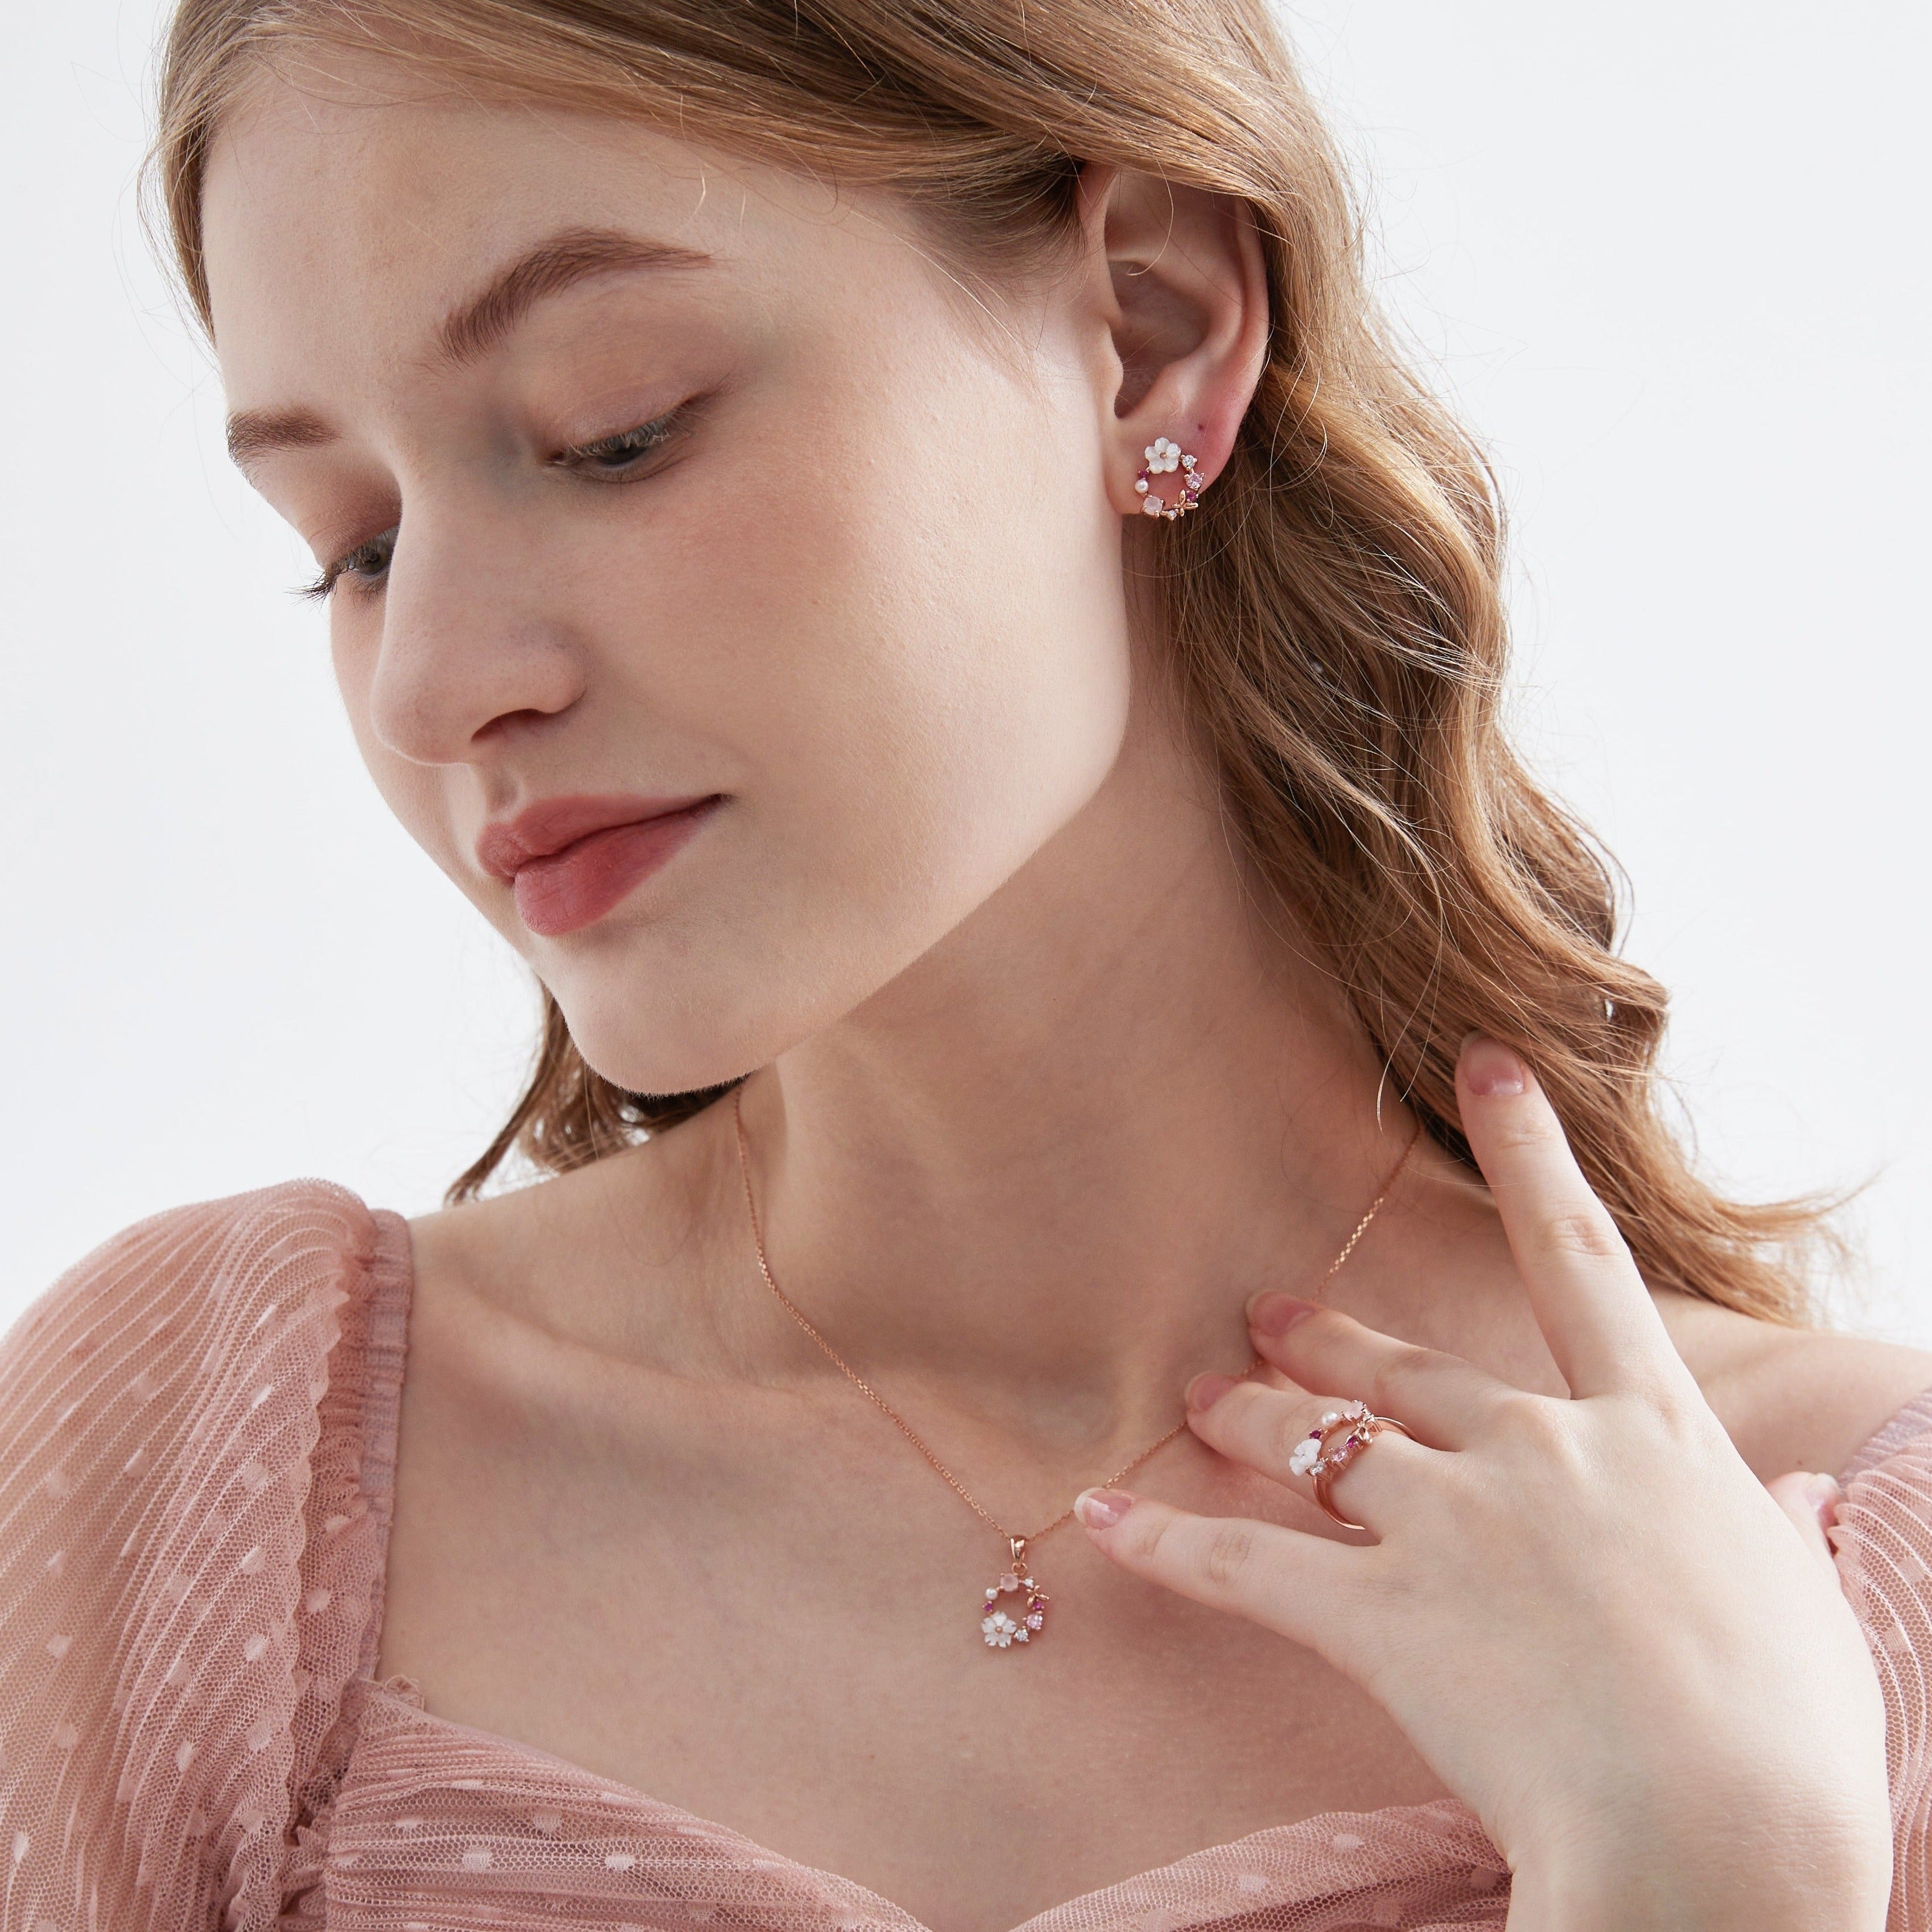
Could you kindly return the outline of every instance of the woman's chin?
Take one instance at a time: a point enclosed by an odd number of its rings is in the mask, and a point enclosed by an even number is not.
[[[716,1088],[740,1078],[770,1058],[748,1048],[735,1051],[722,1045],[717,1051],[691,1052],[688,1042],[679,1042],[677,1050],[665,1052],[662,1042],[644,1045],[633,1040],[602,1051],[602,1042],[578,1040],[578,1049],[588,1066],[605,1081],[628,1093],[656,1096],[668,1096]]]
[[[801,929],[751,939],[739,933],[706,946],[653,946],[609,961],[567,960],[542,976],[561,1007],[580,1054],[598,1075],[626,1092],[657,1096],[692,1093],[735,1081],[849,1019],[901,979],[950,928],[922,904],[886,934],[844,928]],[[771,963],[777,957],[787,962],[782,974]]]
[[[668,1096],[717,1088],[766,1064],[815,1029],[789,1014],[734,1012],[724,1001],[591,1003],[587,1008],[558,993],[574,1044],[588,1066],[605,1080],[628,1093]]]

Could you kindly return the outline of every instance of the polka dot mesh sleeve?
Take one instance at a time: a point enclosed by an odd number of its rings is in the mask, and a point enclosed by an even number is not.
[[[1863,1630],[1880,1681],[1887,1714],[1888,1769],[1894,1837],[1894,1888],[1887,1932],[1932,1932],[1932,1391],[1900,1412],[1844,1474],[1845,1493],[1831,1538],[1844,1589]]]
[[[332,1405],[350,1414],[370,1364],[367,1280],[383,1247],[377,1220],[346,1190],[308,1180],[162,1214],[123,1232],[67,1272],[0,1338],[0,1927],[5,1932],[134,1932],[134,1928],[266,1932],[278,1922],[290,1846],[302,1809],[326,1797],[336,1700],[373,1634],[385,1520],[357,1488],[358,1428],[334,1427],[320,1467],[314,1451]]]

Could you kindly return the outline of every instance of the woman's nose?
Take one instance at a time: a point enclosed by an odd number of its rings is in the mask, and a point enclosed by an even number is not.
[[[375,662],[366,688],[369,730],[393,754],[420,765],[448,765],[472,759],[512,722],[535,723],[567,710],[584,692],[584,667],[562,613],[544,602],[557,581],[506,531],[491,532],[468,520],[461,529],[420,515],[401,524],[386,574]]]

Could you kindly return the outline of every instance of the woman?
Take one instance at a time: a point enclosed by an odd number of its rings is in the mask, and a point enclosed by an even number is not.
[[[179,1209],[128,1230],[66,1274],[5,1340],[0,1658],[8,1927],[840,1926],[964,1932],[1135,1927],[1905,1928],[1932,1923],[1924,1817],[1932,1628],[1932,1358],[1808,1328],[1799,1264],[1814,1213],[1722,1199],[1693,1174],[1653,1104],[1662,992],[1615,954],[1606,871],[1502,736],[1498,512],[1480,460],[1390,352],[1366,298],[1338,170],[1267,14],[1247,0],[914,8],[662,0],[187,0],[169,44],[158,162],[180,265],[220,358],[236,460],[315,550],[344,699],[374,781],[406,826],[540,975],[548,1024],[530,1093],[443,1211],[410,1221],[318,1180]],[[484,1195],[513,1151],[554,1178]]]

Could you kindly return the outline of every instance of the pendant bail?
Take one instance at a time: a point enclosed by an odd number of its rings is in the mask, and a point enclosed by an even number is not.
[[[1008,1539],[1011,1552],[1012,1572],[1016,1576],[1024,1576],[1026,1538],[1009,1535]]]

